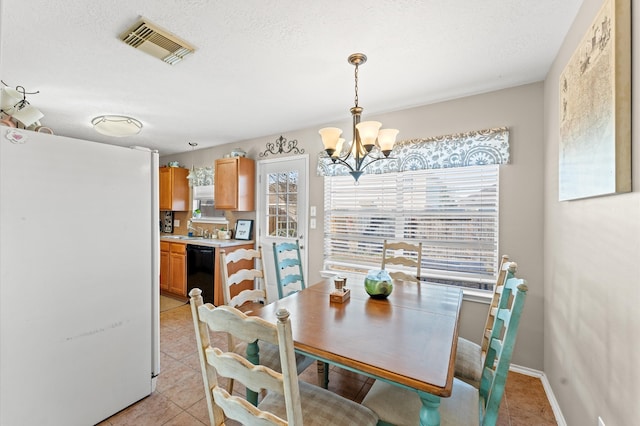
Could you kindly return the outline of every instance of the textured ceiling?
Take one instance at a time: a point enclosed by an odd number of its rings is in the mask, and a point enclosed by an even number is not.
[[[543,80],[583,0],[332,0],[314,1],[236,0],[111,0],[0,0],[0,78],[9,85],[41,92],[26,98],[46,115],[40,122],[54,130],[56,134],[113,144],[149,146],[165,154],[189,151],[188,141],[197,142],[201,148],[350,119],[348,109],[353,105],[353,67],[345,60],[353,52],[364,52],[370,60],[360,68],[360,104],[367,114],[386,112]],[[195,53],[173,67],[124,43],[117,37],[142,16],[181,37],[198,48]],[[138,136],[114,139],[97,133],[90,127],[91,118],[103,114],[126,114],[141,120],[145,126]]]

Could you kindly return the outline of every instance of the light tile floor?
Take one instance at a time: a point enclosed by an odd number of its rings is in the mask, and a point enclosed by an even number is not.
[[[200,426],[209,424],[192,320],[189,304],[160,313],[161,355],[161,370],[156,391],[150,396],[123,410],[100,423],[99,426],[122,426],[126,425],[145,426]],[[557,425],[555,418],[540,380],[526,375],[510,372],[506,384],[506,391],[501,404],[498,425],[505,426]],[[331,366],[329,390],[360,403],[373,383],[372,379]],[[313,365],[300,375],[301,379],[313,383],[317,383],[316,367]],[[226,337],[219,335],[211,337],[226,348]],[[233,394],[244,395],[244,389],[240,384],[236,384]],[[228,421],[227,425],[237,424]]]

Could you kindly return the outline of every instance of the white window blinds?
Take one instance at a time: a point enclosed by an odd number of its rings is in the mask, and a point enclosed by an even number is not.
[[[477,288],[490,289],[495,278],[498,260],[498,212],[499,192],[498,165],[488,165],[379,174],[364,174],[356,186],[351,176],[325,177],[324,270],[362,272],[380,267],[383,240],[415,240],[423,242],[422,276],[428,280]]]

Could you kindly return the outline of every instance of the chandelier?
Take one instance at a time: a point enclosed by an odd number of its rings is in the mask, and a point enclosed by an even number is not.
[[[325,150],[334,165],[342,165],[348,168],[356,183],[368,165],[374,162],[387,159],[394,145],[399,129],[380,129],[382,123],[375,121],[360,121],[363,108],[358,105],[358,72],[359,66],[365,63],[367,59],[366,55],[359,53],[353,53],[348,58],[348,62],[355,67],[354,75],[355,87],[354,107],[350,109],[352,116],[352,133],[353,137],[350,147],[345,154],[341,154],[345,139],[340,137],[343,130],[333,127],[328,127],[319,130]]]

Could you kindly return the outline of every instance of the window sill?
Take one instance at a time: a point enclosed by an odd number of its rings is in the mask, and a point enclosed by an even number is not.
[[[488,291],[484,291],[464,288],[463,291],[463,301],[468,301],[476,303],[490,304],[493,297],[493,293]]]
[[[462,289],[463,293],[463,301],[468,301],[476,303],[490,304],[493,297],[493,292],[487,290],[486,291],[462,287],[457,287]],[[331,279],[338,275],[343,275],[348,277],[352,279],[365,276],[361,274],[347,273],[342,273],[338,271],[328,270],[321,270],[319,275],[323,278],[327,279]],[[446,284],[438,284],[441,285],[448,285]]]
[[[228,225],[228,220],[224,217],[220,217],[212,218],[204,217],[196,218],[192,217],[190,219],[192,223],[200,223],[219,224],[223,224]]]

